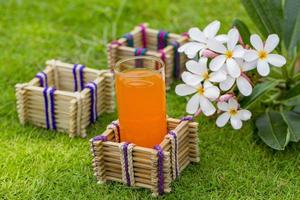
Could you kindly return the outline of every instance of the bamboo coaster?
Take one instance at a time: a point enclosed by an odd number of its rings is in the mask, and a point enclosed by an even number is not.
[[[129,186],[146,188],[151,190],[154,197],[171,191],[171,184],[190,163],[195,162],[199,162],[198,143],[198,124],[187,120],[189,118],[183,118],[182,120],[170,118],[167,120],[168,126],[168,133],[163,141],[153,149],[141,147],[133,145],[129,152],[128,148],[130,144],[125,142],[120,143],[118,140],[118,125],[116,121],[105,130],[102,135],[94,137],[90,140],[91,146],[91,150],[93,157],[93,167],[95,175],[99,183],[104,183],[108,181],[111,181],[123,183]],[[125,152],[127,156],[124,158]]]
[[[91,69],[79,64],[71,64],[62,62],[58,60],[50,60],[46,62],[46,67],[44,71],[37,73],[35,77],[27,83],[16,85],[17,110],[19,119],[22,124],[31,123],[38,126],[52,130],[56,130],[60,132],[67,132],[71,138],[77,136],[86,137],[86,129],[88,125],[95,122],[100,115],[105,112],[114,112],[114,87],[113,74],[108,70],[99,70]]]
[[[137,48],[143,48],[147,51],[140,55],[155,56],[160,58],[165,62],[166,85],[168,89],[173,79],[178,79],[181,73],[185,67],[185,63],[187,60],[186,55],[177,53],[177,49],[182,45],[189,41],[189,39],[187,36],[170,33],[161,30],[157,30],[149,28],[147,22],[136,27],[131,31],[120,38],[108,44],[107,45],[108,65],[110,68],[114,67],[118,60],[128,57],[137,56],[136,51]]]

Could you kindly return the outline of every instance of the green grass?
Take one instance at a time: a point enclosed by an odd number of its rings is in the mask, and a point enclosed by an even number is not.
[[[59,1],[43,0],[18,0],[12,1],[0,0],[0,147],[0,199],[147,199],[151,198],[150,192],[143,189],[131,189],[119,184],[97,185],[92,172],[88,139],[93,136],[101,133],[109,122],[116,118],[116,114],[102,116],[94,126],[90,127],[87,139],[70,139],[67,135],[48,131],[28,125],[23,127],[18,122],[15,104],[14,85],[20,82],[26,82],[32,78],[38,70],[42,70],[47,59],[55,58],[72,63],[83,63],[90,67],[99,68],[106,68],[105,44],[109,41],[132,29],[136,24],[147,21],[152,27],[161,28],[178,33],[187,31],[189,27],[196,26],[203,27],[212,20],[217,19],[222,22],[222,31],[227,30],[231,25],[232,20],[237,17],[247,22],[255,30],[238,0],[225,1],[221,0],[159,1],[97,1],[63,0]],[[299,144],[292,144],[288,146],[286,151],[280,152],[274,151],[265,146],[253,132],[253,125],[248,121],[241,131],[234,131],[229,127],[222,129],[216,128],[214,119],[199,118],[200,128],[199,132],[200,140],[201,162],[186,168],[179,180],[172,184],[173,191],[162,198],[169,199],[300,199],[300,193],[300,151]],[[176,117],[184,116],[185,99],[174,96],[174,85],[168,95],[168,115]]]

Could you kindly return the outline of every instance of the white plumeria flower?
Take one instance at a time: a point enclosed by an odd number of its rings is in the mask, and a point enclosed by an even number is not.
[[[252,86],[250,80],[244,72],[250,71],[256,67],[256,62],[246,62],[242,59],[236,59],[237,62],[241,70],[241,73],[239,77],[235,78],[231,77],[228,73],[226,80],[222,81],[219,86],[221,90],[225,91],[230,90],[236,81],[237,86],[239,90],[244,96],[248,96],[251,95],[252,91]],[[224,69],[225,67],[225,66],[221,68]]]
[[[228,73],[233,77],[236,78],[240,76],[241,71],[235,59],[238,58],[242,58],[244,54],[244,50],[242,46],[241,45],[237,45],[239,38],[239,34],[237,30],[238,29],[232,28],[228,33],[227,49],[221,42],[219,42],[214,39],[209,40],[207,45],[209,49],[216,52],[221,54],[212,59],[210,63],[209,68],[213,71],[218,71],[222,67],[225,62]]]
[[[216,36],[217,33],[220,28],[220,22],[215,20],[209,24],[204,28],[203,32],[198,28],[194,27],[189,29],[188,34],[192,41],[185,44],[181,46],[178,50],[178,52],[184,52],[187,56],[189,58],[194,58],[197,54],[200,51],[206,48],[207,48],[207,41],[210,39],[214,38],[219,41],[224,43],[227,39],[226,35],[220,35]]]
[[[187,70],[191,71],[189,72],[184,72],[182,73],[182,77],[183,81],[190,84],[191,85],[197,85],[201,83],[203,80],[206,84],[210,84],[210,82],[217,83],[224,81],[226,78],[227,77],[225,72],[223,71],[213,72],[209,73],[208,71],[207,64],[208,59],[206,58],[200,58],[199,62],[192,60],[187,61],[186,66]]]
[[[230,120],[231,126],[235,129],[240,129],[242,126],[242,121],[245,121],[250,119],[252,114],[251,113],[250,111],[243,109],[239,109],[239,105],[237,101],[233,98],[231,98],[228,100],[228,104],[227,102],[218,102],[217,106],[219,110],[224,111],[224,113],[217,117],[216,124],[218,127],[222,127],[226,125],[230,118]]]
[[[286,59],[282,56],[277,54],[270,54],[276,47],[279,43],[279,38],[277,34],[273,34],[269,35],[264,45],[261,39],[257,34],[253,34],[250,38],[251,45],[256,49],[254,50],[249,50],[245,52],[244,59],[247,61],[252,61],[256,60],[257,62],[257,69],[258,73],[262,76],[267,76],[270,72],[270,68],[269,64],[270,64],[276,67],[281,67],[286,63]]]
[[[220,95],[220,91],[218,87],[208,84],[203,84],[205,85],[200,84],[193,86],[188,83],[184,84],[180,84],[176,86],[175,91],[177,95],[181,96],[185,96],[189,95],[194,94],[189,100],[186,107],[186,112],[190,114],[195,114],[199,109],[207,116],[213,115],[216,111],[216,109],[212,103],[211,101],[212,101],[216,100],[219,96]]]

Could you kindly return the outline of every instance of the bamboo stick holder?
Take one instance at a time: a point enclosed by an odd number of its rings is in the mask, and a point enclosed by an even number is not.
[[[167,122],[168,132],[164,139],[159,145],[163,154],[163,162],[159,164],[159,151],[155,149],[141,147],[136,145],[133,145],[131,150],[126,157],[127,161],[127,170],[126,168],[126,164],[124,165],[124,142],[120,143],[119,141],[119,128],[114,121],[100,136],[96,136],[90,140],[93,159],[93,169],[98,183],[104,183],[110,181],[123,183],[129,186],[151,189],[153,195],[157,196],[171,191],[171,182],[175,180],[186,167],[191,163],[200,161],[199,157],[198,140],[198,123],[185,120],[181,120],[172,118],[168,118]],[[170,133],[176,136],[176,141],[174,137],[170,137]],[[131,176],[129,183],[128,182],[129,173]],[[163,182],[161,182],[161,177],[163,177]],[[175,148],[174,144],[178,145]]]
[[[138,55],[156,56],[160,58],[164,61],[165,65],[165,69],[166,85],[168,89],[170,84],[174,78],[178,79],[181,73],[184,69],[187,58],[184,54],[180,54],[176,51],[180,46],[189,41],[188,36],[175,34],[149,28],[148,24],[144,23],[144,24],[137,26],[130,32],[126,34],[121,38],[108,44],[107,47],[108,65],[110,68],[114,67],[117,61],[124,58],[135,56],[137,56],[137,49],[141,48],[146,49],[144,53],[139,52]]]
[[[78,136],[82,137],[86,137],[86,129],[89,124],[103,113],[105,112],[109,113],[114,112],[114,87],[113,74],[108,70],[98,70],[82,67],[80,73],[81,83],[83,88],[75,90],[74,85],[78,86],[78,70],[74,72],[75,65],[66,63],[56,60],[47,60],[45,71],[38,73],[44,76],[42,80],[38,75],[29,82],[21,84],[15,84],[18,116],[21,124],[31,123],[37,126],[68,133],[70,137]],[[49,88],[55,88],[52,95],[53,99],[49,99],[45,94]],[[89,88],[88,83],[93,84],[94,89]],[[48,108],[49,100],[52,104]],[[52,123],[50,128],[48,121]],[[51,114],[48,113],[51,108]],[[53,121],[55,121],[55,126],[53,125]],[[94,92],[92,95],[92,89]]]

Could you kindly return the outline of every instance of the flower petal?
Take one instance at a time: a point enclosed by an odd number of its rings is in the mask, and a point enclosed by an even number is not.
[[[273,34],[269,35],[266,41],[264,46],[264,50],[269,53],[274,50],[279,43],[279,38],[277,34]]]
[[[210,99],[210,100],[214,100],[218,98],[220,94],[220,91],[218,87],[214,86],[210,86],[205,88],[204,89],[204,96]]]
[[[238,117],[234,116],[233,115],[230,119],[230,122],[233,128],[236,129],[240,129],[242,126],[242,122]]]
[[[206,97],[202,96],[200,96],[200,107],[205,116],[209,116],[214,114],[216,110],[216,109],[213,105]]]
[[[244,110],[239,110],[237,114],[238,114],[238,116],[240,119],[246,121],[244,120],[249,120],[250,119],[252,115],[250,111],[243,109]]]
[[[207,72],[207,58],[201,58],[199,62],[198,62],[194,60],[190,60],[186,62],[186,66],[187,70],[188,70],[193,73],[196,74],[200,75],[205,72]]]
[[[207,81],[204,81],[203,87],[205,88],[209,87],[214,86],[210,81],[206,80]]]
[[[218,71],[222,72],[227,75],[228,75],[226,63],[224,63],[220,69]]]
[[[186,83],[188,85],[194,86],[199,84],[203,79],[201,76],[190,73],[191,72],[184,71],[181,76],[182,79],[184,83]]]
[[[221,43],[223,42],[220,42],[214,39],[209,39],[207,43],[207,47],[211,50],[219,53],[223,53],[223,54],[227,51],[226,47]]]
[[[239,33],[237,29],[235,28],[231,28],[233,29],[230,29],[228,33],[228,37],[227,46],[228,50],[233,50],[237,43],[239,38]]]
[[[262,76],[267,76],[270,72],[270,68],[268,62],[265,60],[258,59],[260,60],[258,60],[257,69],[258,73]]]
[[[175,89],[175,93],[180,96],[184,96],[192,94],[196,92],[197,90],[197,89],[191,86],[184,84],[181,84],[177,85]]]
[[[272,65],[276,67],[282,67],[285,63],[286,65],[286,61],[285,57],[282,56],[277,54],[269,54],[267,58],[268,62]]]
[[[246,50],[244,54],[244,59],[248,62],[254,61],[254,60],[258,59],[258,55],[257,51],[253,50]]]
[[[217,105],[218,109],[222,111],[228,111],[229,110],[229,106],[227,102],[218,102]]]
[[[209,81],[213,82],[217,82],[218,83],[223,81],[226,80],[227,76],[224,72],[219,70],[219,71],[214,72],[210,73],[209,77]]]
[[[244,48],[240,45],[238,45],[234,47],[233,52],[233,57],[236,58],[242,58],[243,57],[245,52]]]
[[[220,28],[220,22],[216,20],[214,21],[209,24],[204,28],[203,32],[206,37],[207,38],[211,38],[215,37],[215,36],[219,30]]]
[[[261,39],[257,34],[253,34],[252,36],[251,34],[250,41],[253,47],[257,50],[262,50],[263,48],[263,43]]]
[[[222,43],[224,43],[228,41],[228,36],[225,34],[219,34],[221,35],[217,35],[215,38],[216,40]]]
[[[252,92],[252,85],[248,82],[249,81],[242,76],[241,76],[239,77],[238,77],[236,81],[237,85],[238,88],[241,93],[245,96],[249,96]]]
[[[226,112],[223,113],[219,116],[218,117],[216,121],[216,125],[219,127],[221,127],[225,126],[229,119],[230,119],[230,115]]]
[[[236,63],[237,61],[238,66],[242,67],[241,66],[243,65],[244,61],[242,58],[235,58]]]
[[[199,100],[200,97],[198,93],[197,93],[193,95],[189,100],[186,106],[186,112],[190,114],[192,114],[196,113],[198,109],[200,104],[198,103],[200,103]]]
[[[234,98],[230,98],[228,101],[229,110],[230,109],[238,109],[239,104],[238,103],[236,99]]]
[[[243,72],[249,71],[255,68],[256,68],[257,62],[258,61],[245,62],[247,61],[243,62],[243,63],[241,67]]]
[[[210,65],[209,63],[209,68],[213,71],[218,71],[222,66],[225,62],[226,58],[224,55],[221,55],[217,56],[211,60]]]
[[[194,27],[192,28],[190,28],[188,32],[189,36],[192,40],[204,43],[208,42],[207,41],[207,40],[204,33],[198,28]]]
[[[187,43],[182,46],[177,50],[180,52],[184,52],[187,56],[189,58],[194,58],[197,54],[197,52],[206,47],[206,45],[201,43],[195,42],[190,42],[188,43]]]
[[[220,88],[222,91],[226,91],[230,89],[233,85],[235,81],[235,78],[230,77],[232,76],[227,76],[227,79],[221,82],[219,86],[220,86]]]
[[[230,76],[233,76],[231,77],[236,78],[240,76],[241,74],[241,70],[237,63],[234,59],[230,58],[231,59],[227,59],[226,62],[227,66],[227,70]]]
[[[184,53],[185,49],[187,49],[191,44],[191,42],[189,42],[184,44],[178,48],[178,52],[182,53],[183,51]]]

